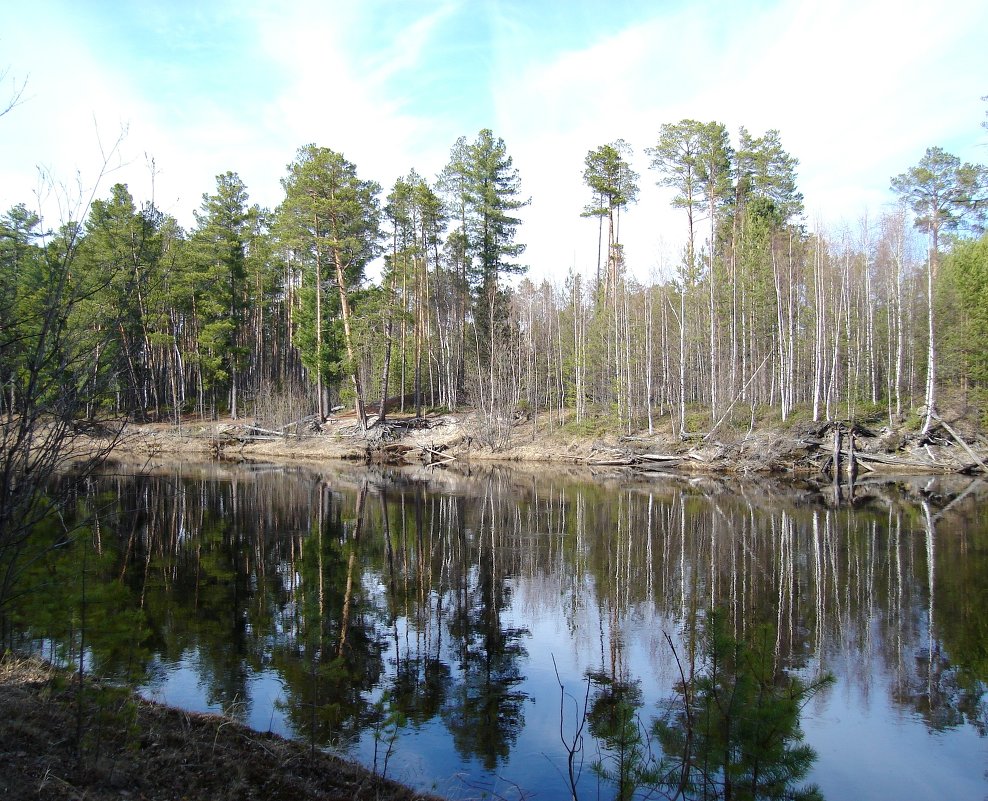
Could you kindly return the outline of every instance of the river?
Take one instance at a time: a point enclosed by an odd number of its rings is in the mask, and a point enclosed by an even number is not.
[[[79,606],[85,598],[86,657],[92,671],[136,680],[145,696],[195,711],[215,711],[356,759],[400,781],[453,798],[564,799],[575,789],[581,799],[646,796],[660,766],[674,766],[687,729],[687,687],[697,709],[703,686],[683,679],[710,677],[713,620],[720,621],[737,661],[771,677],[758,687],[803,691],[783,749],[811,748],[815,758],[790,774],[795,786],[815,784],[826,799],[981,799],[988,795],[988,514],[988,485],[961,477],[859,483],[853,495],[815,486],[565,470],[486,467],[469,471],[178,464],[153,468],[116,464],[79,493],[81,529],[44,568],[58,590],[34,595],[23,611],[33,642],[66,660],[78,644]],[[724,675],[739,699],[742,667]],[[693,796],[714,798],[723,790],[716,780]],[[756,656],[738,656],[741,642],[758,647]]]

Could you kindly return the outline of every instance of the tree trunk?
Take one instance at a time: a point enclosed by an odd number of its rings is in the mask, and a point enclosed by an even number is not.
[[[366,429],[367,424],[362,386],[359,373],[359,367],[354,348],[351,327],[351,313],[346,285],[345,274],[340,253],[337,248],[333,248],[333,253],[340,299],[344,332],[345,345],[351,366],[351,377],[355,392],[355,410],[358,422],[362,429]]]
[[[317,411],[320,422],[325,422],[327,415],[327,411],[324,400],[322,369],[322,352],[323,336],[322,313],[322,283],[320,250],[318,245],[315,249],[315,282],[316,304],[316,377],[317,399]],[[317,217],[314,221],[314,230],[318,233],[318,220]],[[341,292],[344,291],[341,283]]]

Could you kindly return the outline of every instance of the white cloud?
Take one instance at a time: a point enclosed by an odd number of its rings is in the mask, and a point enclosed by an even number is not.
[[[532,201],[520,237],[534,276],[561,278],[570,267],[588,271],[595,265],[596,225],[578,216],[588,196],[581,177],[586,151],[619,137],[633,145],[641,187],[640,202],[622,217],[622,235],[631,267],[641,278],[678,256],[685,226],[681,214],[669,207],[669,191],[658,189],[643,148],[655,142],[660,124],[687,117],[722,120],[734,133],[742,123],[754,133],[778,127],[785,147],[800,160],[800,180],[811,218],[856,217],[888,200],[888,178],[915,163],[928,145],[940,144],[966,159],[984,161],[981,96],[986,93],[979,40],[988,26],[988,6],[969,0],[955,0],[934,8],[914,0],[770,2],[744,8],[715,3],[641,4],[642,12],[655,15],[575,50],[552,52],[538,46],[541,31],[525,29],[498,4],[484,4],[493,50],[473,54],[491,68],[490,85],[470,87],[479,99],[492,98],[481,125],[463,109],[458,120],[436,110],[448,87],[420,80],[414,98],[406,94],[409,81],[436,52],[462,53],[451,45],[448,34],[477,10],[461,1],[403,5],[405,28],[385,15],[383,3],[309,2],[239,6],[240,23],[248,25],[249,57],[269,78],[255,93],[203,94],[194,83],[157,99],[138,83],[141,72],[115,61],[115,42],[79,38],[70,19],[50,19],[41,27],[26,14],[13,17],[0,42],[16,74],[29,74],[28,101],[0,121],[0,205],[30,200],[36,181],[32,165],[44,164],[57,176],[91,178],[99,160],[93,120],[106,140],[123,124],[130,127],[123,149],[127,165],[109,179],[127,182],[138,200],[151,196],[147,155],[155,160],[157,203],[189,225],[202,193],[212,191],[214,174],[239,171],[254,201],[273,206],[281,199],[280,179],[299,146],[312,142],[338,150],[385,187],[412,167],[430,178],[440,170],[457,135],[472,137],[486,124],[504,138]]]
[[[854,218],[870,207],[873,216],[889,198],[888,179],[917,161],[928,144],[956,141],[957,131],[971,132],[959,142],[977,141],[980,74],[970,68],[980,32],[988,29],[988,6],[964,1],[934,8],[916,0],[901,2],[839,0],[825,4],[779,2],[719,19],[710,16],[719,6],[695,3],[638,24],[581,50],[562,53],[544,65],[532,60],[526,69],[497,76],[506,138],[534,201],[524,233],[531,245],[527,254],[536,271],[560,275],[574,262],[587,265],[595,259],[596,231],[592,222],[577,218],[587,193],[580,178],[583,157],[591,147],[622,137],[635,147],[642,188],[639,204],[626,214],[622,232],[630,265],[640,277],[648,276],[660,257],[675,259],[682,246],[683,219],[668,207],[668,194],[656,188],[643,148],[655,142],[660,124],[687,117],[723,121],[735,135],[741,124],[757,135],[770,128],[779,128],[784,146],[800,160],[800,182],[810,217]]]

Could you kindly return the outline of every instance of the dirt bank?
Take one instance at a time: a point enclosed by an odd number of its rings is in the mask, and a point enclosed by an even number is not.
[[[351,417],[339,417],[286,434],[262,428],[250,421],[223,420],[209,423],[130,425],[115,451],[131,457],[310,462],[342,460],[367,463],[443,465],[455,462],[509,461],[620,467],[642,472],[735,473],[790,473],[826,476],[854,474],[883,473],[988,473],[988,441],[978,428],[965,419],[941,420],[927,433],[919,433],[915,420],[906,419],[893,427],[883,423],[805,422],[757,426],[744,430],[725,428],[684,437],[658,425],[653,432],[618,433],[588,424],[555,425],[545,420],[515,419],[494,438],[475,413],[393,418],[387,423],[362,432]]]
[[[142,799],[146,801],[240,801],[254,799],[269,801],[349,800],[404,801],[430,798],[345,761],[273,735],[254,732],[225,717],[193,714],[155,704],[112,688],[102,693],[96,684],[87,688],[80,707],[76,679],[33,659],[6,658],[0,659],[0,795],[5,801],[71,799]]]

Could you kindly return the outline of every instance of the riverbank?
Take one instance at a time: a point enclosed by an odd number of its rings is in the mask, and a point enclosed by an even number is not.
[[[270,734],[255,732],[226,717],[188,713],[154,703],[116,688],[89,683],[80,700],[76,678],[35,659],[8,657],[0,658],[0,794],[6,801],[136,799],[147,801],[280,801],[413,801],[431,798],[317,749]]]
[[[922,434],[916,418],[904,418],[891,427],[888,423],[794,420],[785,423],[761,422],[742,429],[725,427],[680,437],[666,421],[651,431],[618,432],[592,421],[560,424],[549,419],[515,418],[501,425],[495,433],[476,412],[457,414],[432,414],[421,417],[396,416],[363,432],[350,415],[334,416],[324,423],[293,428],[289,433],[260,427],[251,421],[220,420],[213,422],[188,421],[182,424],[129,424],[114,452],[136,458],[172,457],[234,461],[283,461],[310,463],[338,460],[383,464],[442,464],[498,461],[623,467],[644,473],[661,472],[818,475],[832,478],[836,474],[955,473],[988,474],[988,439],[974,422],[959,416],[941,419],[927,432]]]

